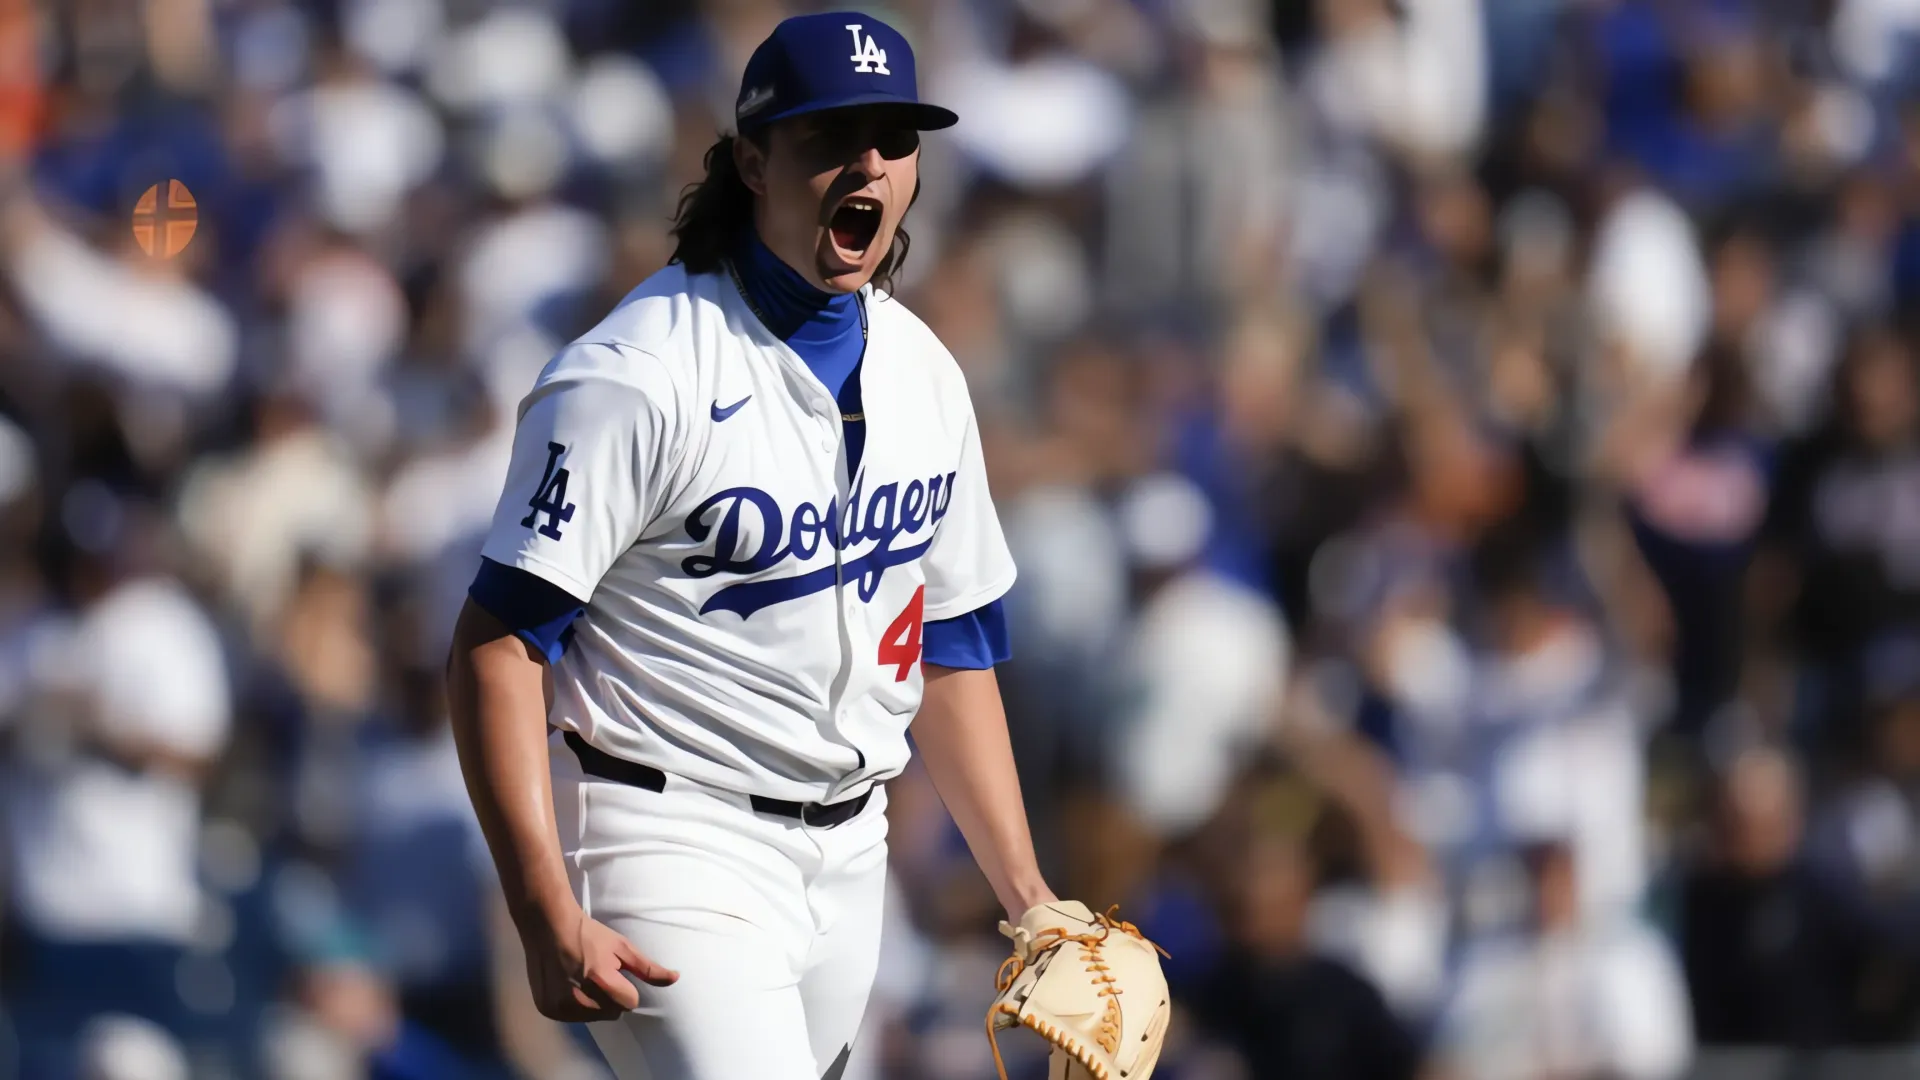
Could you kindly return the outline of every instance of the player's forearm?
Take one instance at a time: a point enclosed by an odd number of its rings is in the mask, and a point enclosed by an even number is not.
[[[495,863],[508,907],[517,924],[533,913],[548,913],[573,901],[555,823],[547,761],[547,673],[544,665],[530,656],[527,648],[486,612],[469,601],[460,618],[449,663],[449,710],[466,786]]]
[[[927,664],[923,702],[912,726],[915,744],[932,781],[1003,907],[1016,919],[1033,905],[1055,899],[1039,872],[1010,744],[1004,709],[993,670],[948,669]]]

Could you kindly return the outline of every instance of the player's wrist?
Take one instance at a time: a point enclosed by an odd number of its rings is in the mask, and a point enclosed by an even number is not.
[[[1023,915],[1034,907],[1059,899],[1041,878],[1036,877],[1029,880],[1019,882],[1002,891],[999,898],[1011,921],[1017,923]]]
[[[568,888],[549,887],[529,890],[517,899],[510,898],[508,904],[509,914],[523,936],[532,931],[563,933],[585,914]]]

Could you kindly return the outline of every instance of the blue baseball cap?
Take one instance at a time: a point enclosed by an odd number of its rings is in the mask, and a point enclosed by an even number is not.
[[[742,132],[805,113],[861,105],[889,104],[908,107],[919,130],[945,129],[958,121],[955,112],[918,100],[914,55],[905,38],[894,28],[869,15],[850,11],[795,16],[782,21],[755,51],[747,64],[736,104],[736,126]]]

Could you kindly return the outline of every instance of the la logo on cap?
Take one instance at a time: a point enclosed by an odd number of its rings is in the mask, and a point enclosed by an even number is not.
[[[878,46],[877,41],[870,35],[863,37],[861,33],[862,24],[847,24],[846,28],[853,34],[855,52],[849,59],[855,62],[854,71],[861,73],[877,73],[885,75],[892,74],[886,65],[886,52]]]

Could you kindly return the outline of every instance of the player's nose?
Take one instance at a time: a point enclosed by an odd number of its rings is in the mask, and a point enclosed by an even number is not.
[[[888,163],[877,146],[869,146],[862,150],[851,166],[857,172],[865,176],[869,184],[884,177],[887,171]]]

